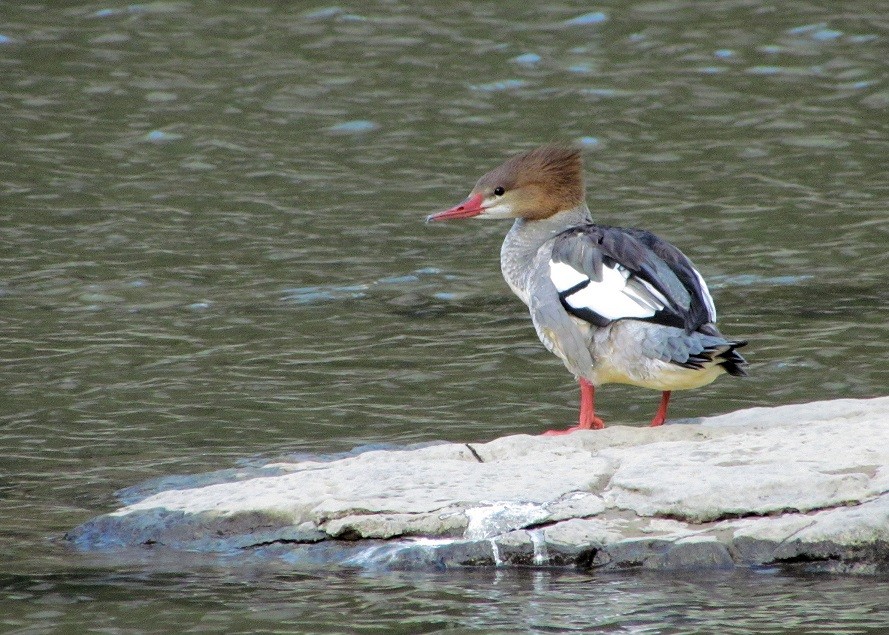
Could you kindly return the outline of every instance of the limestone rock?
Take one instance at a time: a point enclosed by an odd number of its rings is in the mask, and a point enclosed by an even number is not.
[[[772,408],[754,408],[686,424],[649,428],[614,427],[557,437],[508,436],[482,444],[440,444],[402,449],[376,449],[331,460],[302,460],[269,464],[250,474],[239,468],[236,477],[200,476],[190,488],[184,478],[170,479],[177,489],[128,489],[128,504],[72,530],[68,538],[81,549],[128,550],[152,547],[281,559],[296,566],[351,566],[397,568],[438,568],[454,566],[578,566],[590,568],[710,569],[736,566],[795,565],[821,570],[862,572],[889,571],[889,397],[866,400],[841,400]]]

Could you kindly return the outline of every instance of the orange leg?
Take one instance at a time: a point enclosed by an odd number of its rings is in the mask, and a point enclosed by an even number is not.
[[[651,422],[651,426],[653,427],[662,425],[666,420],[669,400],[670,401],[671,391],[663,391],[660,405],[654,417]]]
[[[580,390],[580,405],[578,425],[564,430],[551,430],[543,433],[543,436],[554,436],[566,434],[579,430],[600,429],[604,428],[605,424],[603,420],[595,416],[594,409],[594,404],[595,388],[591,383],[581,377],[579,380]]]
[[[594,404],[595,388],[591,383],[581,377],[579,380],[580,390],[580,407],[578,429],[603,429],[605,425],[604,421],[600,418],[596,417],[594,411]]]

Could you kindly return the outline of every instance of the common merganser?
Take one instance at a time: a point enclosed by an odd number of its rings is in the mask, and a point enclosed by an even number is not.
[[[744,358],[735,350],[748,342],[726,339],[715,326],[717,310],[702,275],[678,248],[646,230],[596,225],[586,204],[582,157],[578,148],[546,145],[516,156],[480,178],[464,202],[450,209],[427,217],[427,222],[474,217],[515,220],[501,248],[501,272],[513,292],[528,306],[537,334],[546,348],[560,358],[580,384],[580,408],[578,426],[545,434],[562,434],[580,429],[601,429],[605,424],[594,412],[595,387],[610,383],[628,384],[662,391],[661,403],[650,425],[659,426],[665,422],[671,391],[706,386],[723,373],[746,377]]]

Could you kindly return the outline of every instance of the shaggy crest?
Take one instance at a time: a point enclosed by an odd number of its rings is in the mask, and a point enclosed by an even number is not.
[[[511,158],[504,163],[481,178],[475,189],[502,187],[506,190],[522,190],[524,202],[521,216],[529,220],[534,220],[548,217],[558,212],[573,208],[583,203],[585,191],[583,176],[583,165],[581,151],[577,148],[558,145],[544,145]]]

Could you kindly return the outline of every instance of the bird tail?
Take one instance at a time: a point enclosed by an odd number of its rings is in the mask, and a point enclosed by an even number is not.
[[[746,377],[748,374],[746,370],[747,362],[743,356],[735,350],[747,345],[747,340],[728,341],[729,348],[715,357],[721,361],[717,362],[725,369],[728,374],[739,377]]]
[[[696,334],[702,349],[689,355],[687,360],[679,365],[691,368],[700,369],[709,364],[715,363],[719,365],[729,374],[733,376],[743,377],[747,376],[746,368],[748,364],[746,360],[736,349],[746,346],[748,342],[744,340],[729,340],[724,337],[713,324],[707,324],[699,328]]]

